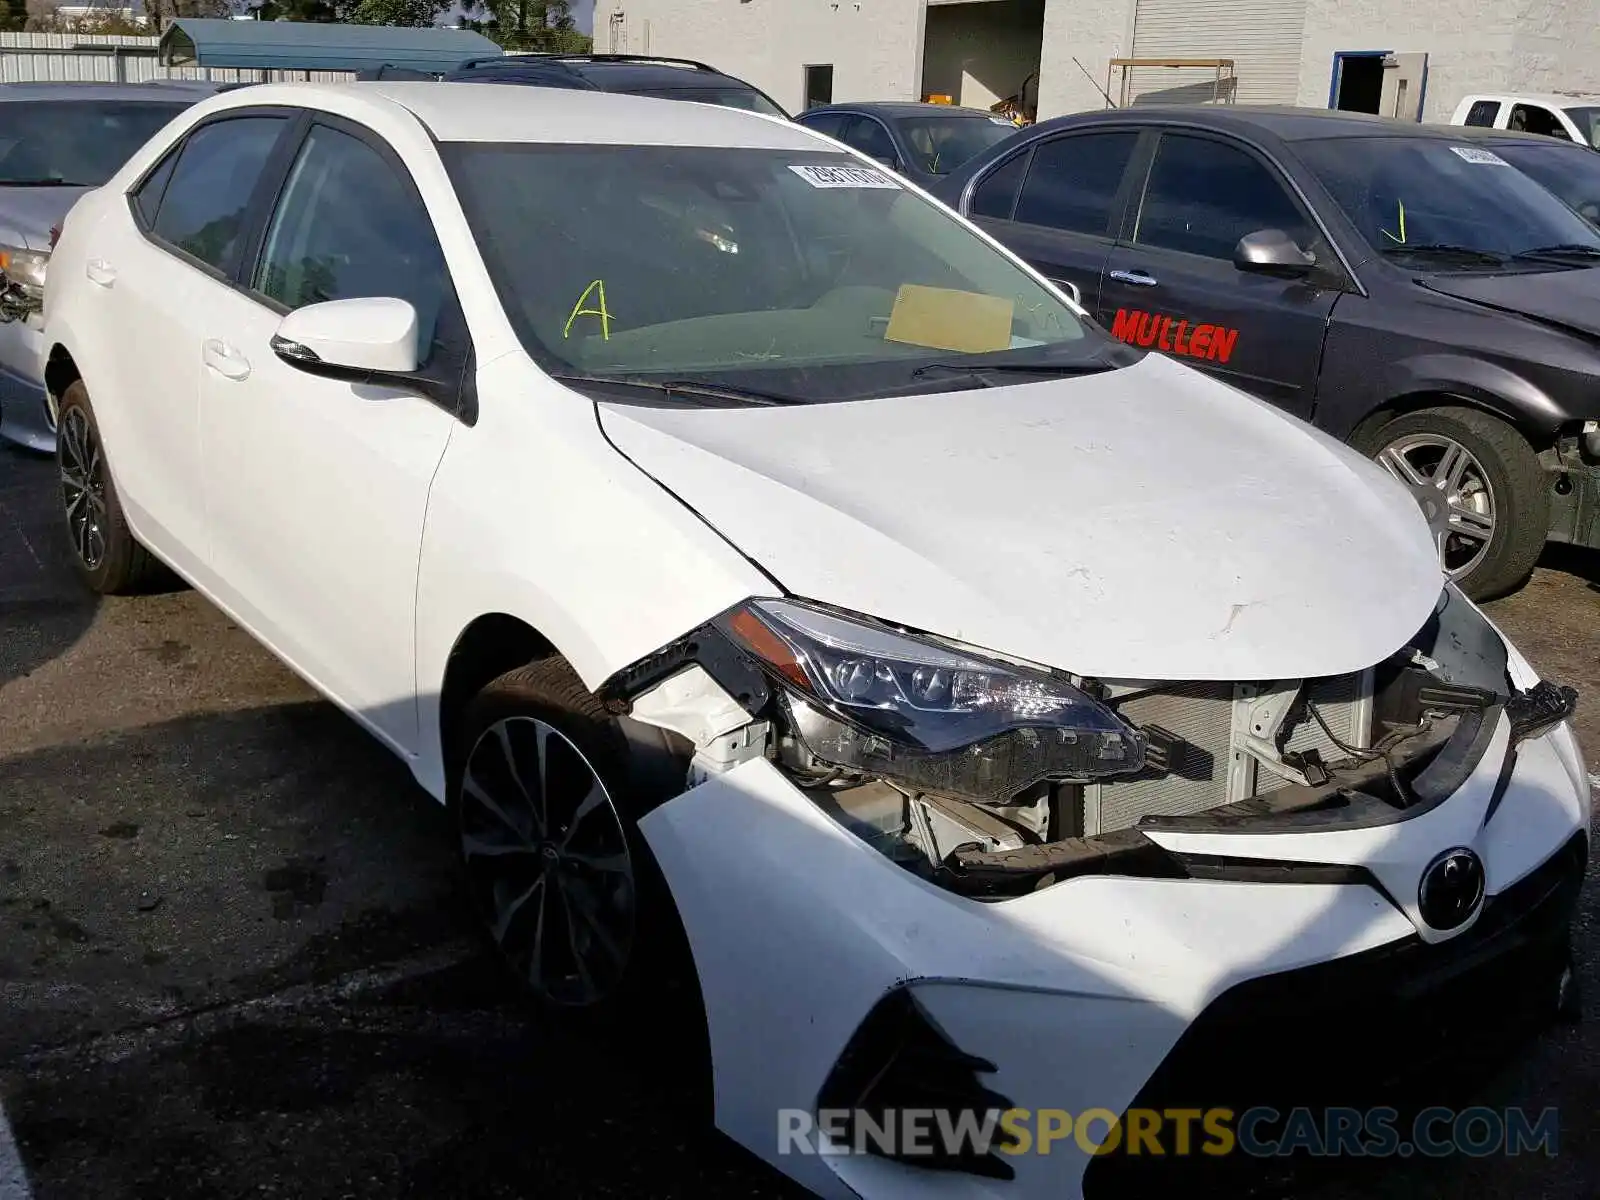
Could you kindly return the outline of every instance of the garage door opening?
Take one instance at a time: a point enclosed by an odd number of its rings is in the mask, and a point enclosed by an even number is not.
[[[1045,0],[929,0],[926,15],[921,99],[999,112],[1017,112],[1029,123],[1037,118],[1037,87],[1042,45]]]

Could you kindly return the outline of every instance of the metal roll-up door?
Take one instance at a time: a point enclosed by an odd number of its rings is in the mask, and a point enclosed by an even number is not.
[[[1307,0],[1137,0],[1132,58],[1234,59],[1233,102],[1244,104],[1294,104],[1297,100]],[[1210,68],[1172,68],[1131,67],[1128,94],[1134,103],[1209,103],[1216,73]],[[1112,95],[1116,96],[1120,80],[1113,76]]]

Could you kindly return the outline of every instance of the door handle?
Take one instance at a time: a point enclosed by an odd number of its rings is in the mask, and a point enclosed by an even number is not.
[[[1145,287],[1157,286],[1158,282],[1156,278],[1143,271],[1137,270],[1113,270],[1109,272],[1111,278],[1131,285]]]
[[[233,380],[244,380],[250,373],[251,367],[247,358],[225,342],[215,339],[209,339],[202,344],[202,357],[206,366],[227,378]]]
[[[85,265],[85,274],[90,281],[100,286],[109,288],[114,284],[117,274],[116,270],[106,259],[89,259]]]

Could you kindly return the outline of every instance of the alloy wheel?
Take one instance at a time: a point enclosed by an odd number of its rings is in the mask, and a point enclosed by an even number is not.
[[[1417,433],[1396,439],[1381,450],[1377,461],[1412,493],[1427,520],[1437,548],[1441,567],[1453,581],[1466,575],[1484,559],[1494,538],[1497,516],[1496,498],[1487,473],[1477,458],[1461,443],[1441,434]]]
[[[59,471],[64,509],[73,546],[83,566],[91,571],[98,570],[105,558],[107,513],[104,459],[94,431],[82,407],[71,407],[65,413],[59,433]]]
[[[480,736],[464,767],[458,805],[459,833],[470,887],[503,955],[537,995],[562,1006],[591,1007],[607,999],[619,987],[632,955],[637,897],[634,867],[622,821],[602,780],[579,748],[555,727],[533,717],[519,716],[499,720]]]

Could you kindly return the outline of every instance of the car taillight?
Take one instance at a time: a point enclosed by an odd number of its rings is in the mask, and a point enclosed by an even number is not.
[[[51,250],[54,250],[60,238],[62,230],[61,226],[58,224],[51,227],[49,233],[50,237],[49,244]]]

